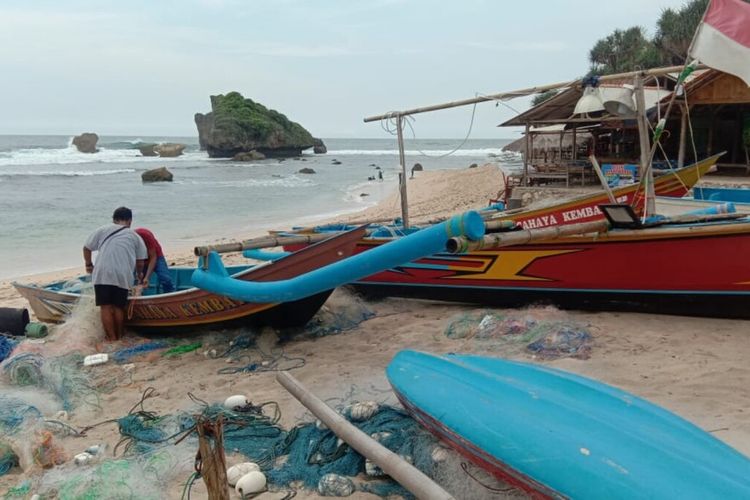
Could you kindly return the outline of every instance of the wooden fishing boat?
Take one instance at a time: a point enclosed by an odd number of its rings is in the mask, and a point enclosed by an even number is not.
[[[153,329],[236,323],[262,323],[277,326],[294,326],[306,324],[325,302],[333,289],[325,291],[295,301],[280,303],[263,303],[245,302],[205,291],[192,286],[190,281],[195,268],[172,268],[171,272],[176,288],[175,292],[156,294],[154,282],[141,296],[129,298],[126,323],[127,327]],[[283,280],[295,277],[344,259],[352,254],[356,244],[364,235],[365,228],[358,228],[317,243],[276,261],[256,266],[234,266],[226,269],[237,280],[266,282]],[[71,287],[67,281],[43,285],[12,283],[15,287],[28,301],[37,318],[42,321],[53,322],[64,321],[80,298],[80,290],[65,291]],[[86,276],[78,279],[79,287],[90,279]]]
[[[704,200],[728,202],[743,203],[750,203],[750,189],[719,187],[694,187],[692,191],[693,198],[697,200]]]
[[[632,394],[587,378],[547,367],[487,357],[452,354],[441,356],[406,350],[398,353],[387,367],[387,377],[402,404],[421,424],[480,467],[539,498],[614,499],[651,498],[750,498],[750,460],[713,436],[678,416]]]
[[[513,214],[498,214],[496,220],[512,220],[527,229],[586,222],[605,218],[597,206],[610,202],[607,193],[601,191],[593,194],[575,198],[538,209],[528,210]],[[700,179],[704,175],[714,168],[721,154],[717,154],[689,166],[659,176],[654,179],[654,189],[657,196],[675,197],[679,198],[685,195]],[[632,204],[637,213],[641,211],[644,204],[643,191],[638,192],[638,184],[632,184],[611,189],[617,203]]]
[[[457,254],[440,253],[372,275],[355,283],[355,288],[369,295],[410,297],[514,307],[541,303],[576,309],[623,310],[731,318],[750,318],[750,265],[745,257],[750,251],[750,218],[692,224],[672,224],[640,229],[611,229],[604,232],[565,237],[501,248],[488,248]],[[357,252],[382,244],[383,239],[371,238],[358,242]]]

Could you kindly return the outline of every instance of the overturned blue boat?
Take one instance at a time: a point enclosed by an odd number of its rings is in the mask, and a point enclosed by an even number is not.
[[[482,468],[537,497],[549,498],[605,499],[659,498],[663,499],[750,498],[750,460],[718,439],[671,412],[626,392],[590,379],[547,367],[481,356],[448,354],[443,357],[405,349],[396,355],[386,370],[387,376],[399,399],[418,421]]]

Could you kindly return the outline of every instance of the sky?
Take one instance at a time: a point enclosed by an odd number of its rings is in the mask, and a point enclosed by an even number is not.
[[[75,134],[90,130],[101,135],[168,136],[197,136],[193,114],[210,111],[209,96],[235,90],[305,126],[317,138],[391,137],[380,123],[363,123],[363,117],[576,78],[588,71],[587,53],[595,42],[618,28],[642,25],[650,35],[663,8],[681,6],[685,0],[630,0],[626,2],[595,2],[580,0],[458,0],[179,0],[84,1],[80,0],[0,0],[0,134]],[[417,115],[406,135],[418,138],[465,138],[471,126],[470,138],[518,138],[519,131],[496,126],[528,107],[528,98],[501,104],[478,104],[472,124],[472,106]]]

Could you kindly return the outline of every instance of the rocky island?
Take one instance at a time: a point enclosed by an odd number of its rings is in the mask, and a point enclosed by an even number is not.
[[[254,151],[268,157],[292,157],[299,156],[303,150],[314,147],[319,151],[324,150],[325,146],[319,139],[315,139],[305,128],[275,110],[270,110],[261,104],[243,96],[237,92],[231,92],[227,94],[210,96],[212,111],[206,114],[195,113],[195,122],[198,129],[200,148],[206,150],[211,158],[232,158],[239,154]]]

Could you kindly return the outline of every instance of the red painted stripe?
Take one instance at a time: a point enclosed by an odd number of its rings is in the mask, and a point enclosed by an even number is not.
[[[722,33],[729,38],[750,49],[750,4],[742,0],[711,0],[710,5],[705,17],[704,22],[710,25]]]

